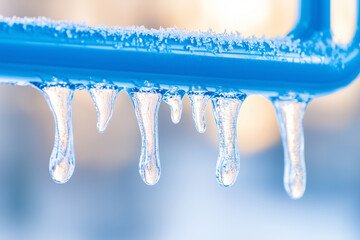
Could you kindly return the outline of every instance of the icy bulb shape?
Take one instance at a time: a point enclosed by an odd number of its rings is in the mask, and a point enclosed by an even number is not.
[[[210,92],[202,91],[191,91],[187,93],[190,99],[192,107],[192,114],[195,125],[196,128],[199,133],[204,133],[206,129],[205,114],[205,110],[208,102],[211,97],[212,96],[208,93]]]
[[[217,162],[216,173],[217,180],[219,184],[225,187],[231,186],[235,182],[240,169],[240,160],[238,148],[237,133],[236,128],[239,111],[243,101],[246,97],[246,94],[230,92],[228,93],[224,93],[218,94],[212,98],[213,111],[218,131],[219,141],[219,153]]]
[[[153,185],[157,183],[160,177],[160,162],[158,148],[158,111],[162,98],[162,94],[160,90],[156,88],[149,88],[135,88],[130,91],[130,95],[132,99],[141,134],[142,141],[141,156],[140,155],[139,170],[140,174],[144,182],[149,185]]]
[[[97,112],[97,128],[100,133],[104,132],[112,116],[113,112],[113,108],[114,102],[119,91],[117,89],[113,88],[98,88],[94,87],[96,88],[91,88],[90,87],[89,92],[94,102]]]
[[[280,129],[284,151],[284,186],[289,196],[294,199],[298,199],[302,197],[305,191],[306,185],[306,172],[304,156],[304,144],[303,121],[304,114],[307,103],[296,100],[282,100],[276,99],[274,102]]]
[[[181,90],[177,91],[169,91],[164,94],[163,100],[170,106],[171,114],[171,119],[174,124],[176,124],[180,122],[182,111],[182,100],[185,92]]]
[[[53,114],[55,122],[55,141],[52,153],[50,158],[49,169],[52,179],[57,183],[64,183],[68,181],[72,175],[75,167],[75,162],[73,140],[72,118],[71,107],[74,90],[65,86],[46,86],[41,89]]]

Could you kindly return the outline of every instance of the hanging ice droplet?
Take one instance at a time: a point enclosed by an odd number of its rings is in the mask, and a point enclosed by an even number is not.
[[[185,91],[181,90],[176,91],[168,90],[164,95],[163,100],[170,106],[171,112],[171,119],[174,124],[176,124],[180,122],[182,111],[182,100],[185,93]]]
[[[287,100],[277,99],[274,102],[280,129],[284,151],[284,187],[291,198],[296,199],[301,198],[305,192],[306,184],[306,172],[304,156],[304,145],[303,122],[304,113],[307,104],[308,103],[294,99]]]
[[[240,169],[240,160],[238,148],[236,125],[239,112],[242,103],[246,97],[244,93],[230,92],[228,93],[222,93],[215,95],[212,99],[214,117],[217,125],[219,140],[219,153],[217,162],[216,173],[217,180],[219,184],[226,187],[231,186],[235,182]]]
[[[190,99],[192,107],[192,114],[195,125],[196,128],[199,133],[204,133],[206,129],[205,114],[205,110],[208,102],[211,97],[210,93],[206,91],[191,91],[187,93]]]
[[[130,95],[132,99],[141,134],[142,141],[141,156],[140,155],[139,170],[140,174],[144,182],[149,185],[153,185],[157,183],[160,177],[160,164],[158,148],[158,111],[162,98],[162,94],[160,90],[156,88],[142,87],[144,88],[134,88],[130,91]]]
[[[75,162],[73,140],[73,136],[71,107],[74,90],[69,87],[61,85],[56,86],[46,86],[41,88],[42,91],[53,114],[55,122],[55,141],[52,153],[50,158],[49,169],[52,179],[57,183],[64,183],[68,181],[72,175],[75,167]]]
[[[113,108],[114,102],[119,91],[117,88],[113,87],[93,87],[89,89],[89,92],[94,102],[96,108],[97,114],[97,128],[100,133],[104,132],[112,116],[113,112]]]

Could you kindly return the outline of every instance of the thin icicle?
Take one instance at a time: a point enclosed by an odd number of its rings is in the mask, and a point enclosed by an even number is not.
[[[96,86],[89,89],[89,92],[94,102],[97,112],[97,128],[100,133],[104,132],[112,116],[113,112],[113,106],[117,95],[119,91],[117,88],[113,87],[96,87]]]
[[[228,93],[221,93],[214,96],[212,100],[214,117],[217,125],[219,140],[219,154],[217,163],[216,174],[217,180],[219,184],[226,187],[231,186],[235,182],[240,169],[240,160],[238,148],[236,125],[240,108],[246,96],[244,93],[230,92]]]
[[[287,99],[275,99],[274,102],[280,129],[284,151],[284,187],[291,198],[296,199],[301,198],[305,192],[306,184],[306,170],[304,156],[304,144],[303,121],[304,114],[307,103],[306,101],[302,101],[295,99],[285,100]]]
[[[75,162],[73,140],[72,120],[71,107],[74,90],[68,86],[62,85],[55,86],[45,86],[41,88],[42,91],[53,114],[55,121],[55,141],[52,153],[50,159],[49,168],[50,174],[54,181],[58,183],[64,183],[68,181],[72,175],[75,167]]]
[[[164,95],[163,100],[170,106],[171,112],[171,119],[174,124],[176,124],[180,122],[182,111],[182,100],[185,93],[185,91],[181,90],[168,90]]]
[[[160,177],[160,163],[158,147],[158,123],[157,119],[158,115],[158,111],[162,98],[162,94],[160,90],[156,88],[142,87],[144,88],[134,88],[130,91],[130,95],[132,99],[134,106],[141,134],[142,140],[141,157],[140,155],[139,170],[140,174],[144,182],[149,185],[153,185],[157,183]]]
[[[208,102],[211,97],[210,93],[206,91],[191,91],[187,93],[190,99],[192,107],[192,114],[195,125],[196,128],[199,133],[204,133],[206,129],[205,114],[205,110]]]

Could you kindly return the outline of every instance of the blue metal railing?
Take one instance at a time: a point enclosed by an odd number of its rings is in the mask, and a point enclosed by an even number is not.
[[[105,80],[117,84],[141,85],[144,80],[161,85],[186,87],[197,86],[212,88],[239,89],[243,91],[255,91],[270,95],[283,94],[290,92],[318,95],[334,91],[347,85],[358,75],[360,63],[359,47],[360,39],[358,31],[359,21],[353,42],[345,48],[332,43],[330,31],[330,0],[302,0],[299,21],[294,30],[290,32],[291,37],[264,40],[252,38],[244,39],[236,35],[205,33],[187,33],[176,29],[154,31],[141,28],[115,28],[91,27],[61,22],[54,22],[43,19],[11,19],[3,18],[0,22],[0,82],[12,84],[26,84],[33,81],[52,81],[53,77],[83,84]]]

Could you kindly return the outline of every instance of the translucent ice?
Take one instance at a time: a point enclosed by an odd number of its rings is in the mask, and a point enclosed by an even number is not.
[[[170,106],[171,112],[171,119],[174,124],[176,124],[180,122],[182,111],[182,100],[185,93],[183,90],[168,90],[164,95],[163,100]]]
[[[142,178],[145,183],[149,185],[155,185],[159,179],[160,175],[160,164],[158,148],[158,124],[157,119],[158,115],[158,111],[162,98],[162,94],[160,90],[156,88],[142,87],[144,88],[134,88],[130,91],[130,95],[132,99],[141,134],[142,140],[141,157],[140,155],[139,171]]]
[[[191,91],[187,93],[190,99],[192,107],[192,114],[195,125],[196,128],[199,133],[204,133],[206,129],[205,114],[205,110],[208,102],[211,97],[210,93],[206,91]]]
[[[296,199],[300,198],[303,196],[306,186],[306,172],[304,156],[304,145],[303,122],[304,113],[307,103],[305,102],[293,99],[287,100],[283,100],[275,99],[274,103],[280,128],[281,136],[284,149],[284,159],[285,163],[284,172],[284,185],[287,192],[291,198]]]
[[[219,154],[217,163],[216,174],[217,180],[219,184],[226,187],[231,186],[236,180],[240,167],[240,160],[238,148],[236,125],[239,112],[241,106],[244,99],[245,99],[246,95],[242,93],[231,92],[229,93],[223,93],[217,94],[212,98],[213,110],[214,115],[217,126],[219,139]]]
[[[50,174],[54,181],[58,183],[64,183],[68,181],[72,175],[75,167],[75,162],[73,140],[73,136],[71,112],[71,105],[74,91],[70,87],[58,85],[56,86],[46,86],[41,88],[42,91],[53,114],[55,121],[55,141],[52,153],[50,158],[50,162],[49,166]]]
[[[110,120],[113,113],[113,108],[114,102],[119,91],[117,88],[111,87],[93,87],[89,89],[90,94],[94,102],[97,112],[97,128],[100,133],[104,132]]]

